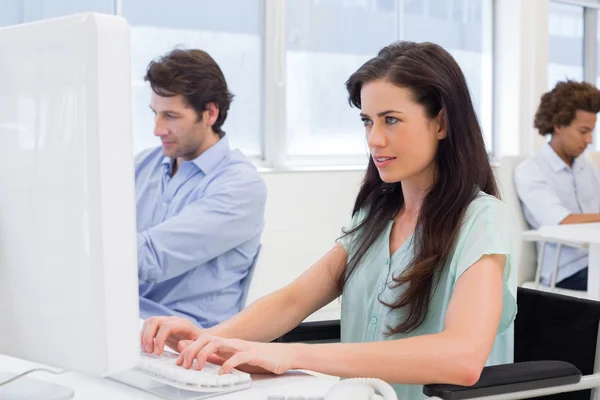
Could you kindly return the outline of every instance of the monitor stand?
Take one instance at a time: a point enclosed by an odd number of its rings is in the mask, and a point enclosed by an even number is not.
[[[0,387],[0,399],[5,400],[23,400],[27,399],[46,400],[65,400],[74,398],[74,392],[71,388],[24,376],[14,381]],[[9,373],[4,373],[0,372],[0,382],[3,382],[15,376],[17,374]]]

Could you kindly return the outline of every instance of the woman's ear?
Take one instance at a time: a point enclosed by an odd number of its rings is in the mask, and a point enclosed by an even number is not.
[[[436,135],[438,140],[446,139],[447,135],[447,119],[445,114],[446,114],[445,110],[442,108],[436,117],[437,126],[437,130]]]

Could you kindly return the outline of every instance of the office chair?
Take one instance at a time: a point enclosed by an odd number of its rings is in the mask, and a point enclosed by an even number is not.
[[[558,288],[552,283],[550,287],[544,285],[540,283],[540,278],[543,258],[538,256],[538,251],[536,247],[537,236],[533,235],[529,239],[520,237],[522,233],[531,229],[525,219],[523,214],[521,201],[518,197],[514,181],[514,172],[516,168],[526,158],[519,156],[511,156],[509,157],[503,157],[500,161],[500,166],[495,169],[496,180],[499,188],[502,200],[508,205],[514,220],[516,229],[514,233],[515,241],[515,257],[517,268],[517,281],[519,286],[527,288],[553,292],[576,297],[587,298],[587,292]],[[558,258],[553,269],[558,270]],[[548,244],[542,244],[543,247]]]
[[[554,400],[593,400],[591,389],[596,388],[597,400],[600,400],[600,365],[600,302],[547,292],[519,287],[517,291],[518,314],[515,323],[515,337],[514,364],[485,367],[477,384],[470,387],[454,385],[424,385],[424,394],[431,399],[454,400],[466,399],[488,400],[532,398]],[[340,341],[340,320],[304,323],[275,341],[282,342],[297,342],[314,343]]]
[[[517,295],[518,312],[515,324],[515,338],[514,363],[484,368],[479,381],[474,386],[468,387],[453,385],[424,385],[424,394],[445,400],[472,399],[523,399],[530,398],[560,400],[587,400],[594,399],[593,394],[600,396],[600,357],[599,327],[600,323],[600,302],[547,292],[523,288],[518,288]]]

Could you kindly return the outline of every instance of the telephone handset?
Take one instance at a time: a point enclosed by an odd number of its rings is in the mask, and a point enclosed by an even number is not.
[[[324,398],[326,400],[398,400],[396,393],[392,387],[392,386],[382,380],[374,378],[354,378],[352,379],[345,379],[332,386]],[[376,390],[380,395],[375,394]]]

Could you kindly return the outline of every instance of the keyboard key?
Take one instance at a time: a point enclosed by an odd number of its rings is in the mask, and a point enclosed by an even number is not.
[[[136,370],[158,381],[171,386],[183,389],[204,392],[217,392],[244,389],[250,387],[251,382],[251,378],[249,374],[236,370],[228,374],[219,375],[220,366],[208,363],[206,363],[201,371],[195,370],[195,363],[191,369],[186,369],[176,364],[177,354],[170,352],[166,352],[159,356],[150,355],[142,353],[140,361]]]

